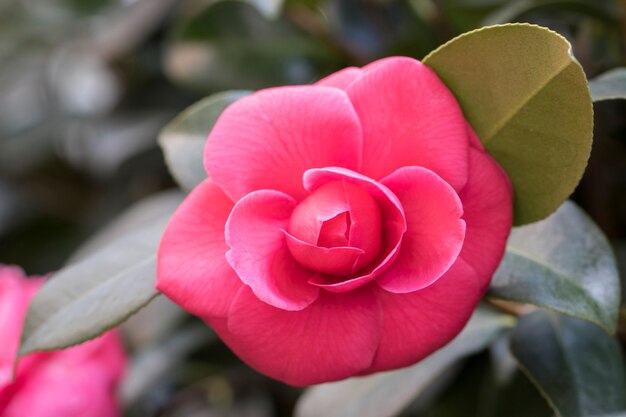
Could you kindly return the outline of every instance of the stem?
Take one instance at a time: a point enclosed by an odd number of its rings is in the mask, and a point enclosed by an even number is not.
[[[529,304],[519,303],[487,297],[483,300],[498,309],[508,314],[516,316],[520,316],[537,310],[536,306]]]

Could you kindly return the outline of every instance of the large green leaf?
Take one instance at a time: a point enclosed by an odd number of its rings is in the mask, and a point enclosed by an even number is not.
[[[121,323],[153,299],[158,293],[154,287],[156,272],[156,253],[161,234],[172,213],[168,213],[146,225],[111,242],[104,248],[93,253],[79,262],[68,266],[55,273],[36,294],[30,305],[25,321],[20,350],[20,356],[35,351],[44,351],[60,349],[86,341]]]
[[[573,203],[567,200],[557,212],[541,222],[513,229],[507,247],[505,256],[493,279],[489,295],[501,299],[538,305],[594,322],[612,333],[616,330],[620,298],[620,283],[615,259],[609,243],[595,224]]]
[[[141,229],[170,216],[178,207],[184,198],[184,194],[179,189],[173,189],[155,194],[142,199],[127,209],[111,221],[106,224],[106,226],[93,235],[76,250],[69,259],[68,264],[75,263],[104,248],[113,242],[128,235],[132,231]]]
[[[459,36],[431,53],[423,61],[433,68],[458,99],[465,115],[489,152],[508,173],[515,190],[515,224],[520,225],[540,220],[556,210],[575,188],[584,172],[591,149],[593,124],[592,103],[584,72],[572,55],[570,44],[558,34],[542,27],[525,24],[510,24],[484,28]]]
[[[531,314],[521,317],[511,336],[511,349],[522,368],[542,392],[556,413],[562,417],[580,417],[601,415],[626,410],[626,384],[620,346],[616,340],[591,323],[574,318],[540,310]]]
[[[453,342],[416,365],[395,371],[385,372],[365,377],[353,378],[343,381],[319,385],[308,389],[298,402],[295,417],[390,417],[395,415],[409,404],[461,358],[481,350],[493,341],[500,334],[514,323],[514,318],[485,308],[479,307],[465,329]]]
[[[251,93],[248,91],[227,91],[212,95],[192,105],[179,115],[162,130],[159,136],[159,144],[164,152],[166,161],[170,171],[180,186],[187,190],[191,190],[207,177],[203,164],[204,145],[211,130],[224,109],[238,99]]]
[[[626,99],[626,68],[615,68],[600,75],[589,81],[589,85],[592,97],[594,102],[606,100],[619,99]]]

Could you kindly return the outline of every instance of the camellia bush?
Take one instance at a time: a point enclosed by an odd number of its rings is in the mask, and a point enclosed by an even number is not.
[[[0,336],[9,343],[0,348],[0,416],[121,416],[114,396],[118,391],[129,416],[137,399],[156,389],[155,382],[189,371],[160,393],[162,399],[177,386],[194,386],[192,374],[213,375],[220,357],[235,362],[237,391],[223,379],[211,379],[209,394],[226,415],[271,415],[256,401],[248,414],[231,406],[260,386],[269,386],[297,417],[354,417],[478,415],[601,417],[626,415],[626,380],[619,335],[621,290],[616,258],[604,233],[571,198],[588,166],[594,132],[594,103],[626,96],[625,70],[615,69],[589,82],[567,39],[546,27],[524,23],[490,24],[461,34],[417,59],[396,54],[339,69],[314,82],[247,90],[246,78],[227,80],[228,71],[202,75],[225,78],[215,83],[231,88],[205,97],[174,117],[160,132],[157,140],[169,170],[180,188],[149,196],[124,213],[46,280],[25,278],[18,268],[0,267]],[[126,358],[120,340],[119,325],[131,340],[154,327],[152,340]],[[273,2],[250,2],[270,19],[280,12]],[[174,32],[173,45],[199,32],[188,28]],[[477,391],[484,408],[463,414],[471,399]],[[260,74],[273,69],[241,65],[235,70]],[[516,10],[512,7],[489,16],[493,23]],[[173,79],[192,69],[170,66]],[[199,75],[189,83],[208,82]],[[219,338],[228,349],[214,347]]]

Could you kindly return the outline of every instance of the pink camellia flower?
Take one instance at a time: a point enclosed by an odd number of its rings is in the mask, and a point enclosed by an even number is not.
[[[505,173],[483,149],[451,93],[430,68],[413,59],[397,57],[379,60],[363,68],[347,68],[313,85],[266,89],[239,100],[225,110],[208,137],[203,161],[209,177],[194,190],[175,213],[164,234],[159,250],[157,288],[185,309],[203,318],[244,361],[261,372],[290,384],[302,386],[406,366],[420,360],[451,340],[463,327],[487,288],[503,253],[512,222],[512,188]]]
[[[15,377],[13,377],[13,365],[17,353],[24,318],[30,301],[43,282],[44,278],[35,278],[27,279],[20,268],[0,265],[0,414],[0,417],[116,417],[121,416],[117,405],[115,392],[125,367],[125,353],[117,332],[111,331],[96,339],[68,349],[45,353],[36,353],[25,356],[19,360]]]

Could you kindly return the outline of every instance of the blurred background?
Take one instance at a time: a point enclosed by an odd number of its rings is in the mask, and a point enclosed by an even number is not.
[[[347,65],[361,65],[388,55],[404,55],[419,58],[456,35],[485,25],[509,22],[529,22],[546,26],[567,37],[589,78],[626,63],[625,0],[259,0],[228,1],[208,0],[0,0],[0,262],[21,265],[28,274],[43,274],[61,267],[79,246],[131,204],[159,191],[175,187],[157,144],[158,131],[185,107],[214,92],[230,89],[257,89],[277,85],[311,83]],[[158,300],[128,323],[130,348],[136,353],[134,376],[122,392],[128,416],[289,416],[300,391],[269,380],[243,366],[209,331],[163,300]],[[549,416],[553,414],[527,378],[507,364],[506,342],[467,360],[455,373],[456,379],[431,398],[418,400],[403,414],[407,416]],[[626,272],[626,104],[616,100],[595,104],[595,140],[590,165],[574,198],[608,235]],[[176,336],[164,337],[174,328]]]

